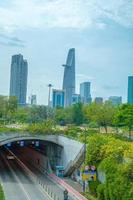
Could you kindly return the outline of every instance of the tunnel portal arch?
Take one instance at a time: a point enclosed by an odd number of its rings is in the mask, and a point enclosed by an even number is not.
[[[65,173],[67,173],[67,170],[68,172],[70,168],[74,170],[76,166],[80,166],[82,163],[84,159],[85,145],[82,143],[71,138],[66,137],[61,135],[54,135],[50,134],[44,135],[37,134],[35,135],[27,133],[21,134],[16,133],[6,134],[4,133],[0,135],[0,146],[12,142],[24,140],[38,140],[46,142],[48,142],[54,146],[55,144],[58,148],[58,146],[62,148],[60,162],[58,161],[59,164],[64,166]]]

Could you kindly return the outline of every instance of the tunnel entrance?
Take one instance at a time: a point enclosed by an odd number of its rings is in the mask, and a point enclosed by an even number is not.
[[[62,165],[62,155],[63,147],[52,142],[41,140],[31,139],[33,140],[30,139],[26,140],[20,140],[12,142],[10,142],[0,147],[3,149],[7,148],[9,149],[19,158],[24,162],[27,164],[28,164],[32,165],[37,168],[44,173],[55,171],[56,171],[56,166]]]

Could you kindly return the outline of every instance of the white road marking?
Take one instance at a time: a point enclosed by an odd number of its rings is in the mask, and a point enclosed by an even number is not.
[[[9,168],[13,175],[17,181],[19,185],[23,191],[28,200],[32,200],[29,195],[27,191],[25,189],[17,175],[15,173],[13,169],[10,165],[8,161],[7,161],[3,155],[2,156]]]
[[[7,148],[6,148],[16,159],[17,160],[19,165],[22,167],[23,167],[24,171],[26,171],[26,172],[32,179],[33,182],[34,180],[34,183],[37,177],[35,179],[35,174],[20,160],[12,151]],[[42,186],[40,184],[36,185],[39,190],[46,199],[46,197],[47,195],[49,199],[53,200],[53,199],[43,188],[42,190]],[[28,170],[29,173],[27,173]],[[44,194],[45,192],[45,196]]]

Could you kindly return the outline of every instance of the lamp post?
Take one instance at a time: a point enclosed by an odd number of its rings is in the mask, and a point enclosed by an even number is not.
[[[85,167],[86,153],[86,129],[84,127],[84,167]],[[87,191],[86,190],[86,182],[87,181],[83,180],[83,192]]]
[[[86,153],[86,129],[84,129],[84,141],[85,145],[84,156],[84,163],[85,165]]]
[[[48,96],[48,107],[50,107],[50,102],[51,92],[51,88],[54,86],[52,84],[48,84],[49,91]]]

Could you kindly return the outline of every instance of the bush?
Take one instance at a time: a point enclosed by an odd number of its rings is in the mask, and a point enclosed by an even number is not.
[[[98,166],[98,164],[102,161],[103,157],[102,152],[101,154],[101,149],[103,146],[104,145],[108,143],[109,139],[109,137],[103,135],[97,134],[93,135],[89,136],[91,137],[87,137],[87,153],[86,160],[87,164],[91,165],[95,165]]]
[[[0,200],[5,200],[3,189],[1,185],[0,186]]]
[[[97,188],[99,184],[99,181],[98,180],[96,181],[89,182],[89,189],[91,194],[95,196],[97,196]]]
[[[92,194],[97,195],[98,200],[132,200],[133,190],[133,162],[132,158],[133,152],[133,144],[130,142],[125,141],[118,139],[117,139],[111,135],[108,136],[99,134],[94,134],[87,137],[87,154],[86,161],[88,165],[96,165],[98,169],[98,171],[101,171],[105,173],[105,182],[100,184],[98,183],[91,183],[90,186],[90,190]]]
[[[82,130],[78,127],[73,125],[69,126],[68,125],[67,129],[64,130],[64,135],[69,136],[76,139],[78,138],[79,134],[81,131]]]

